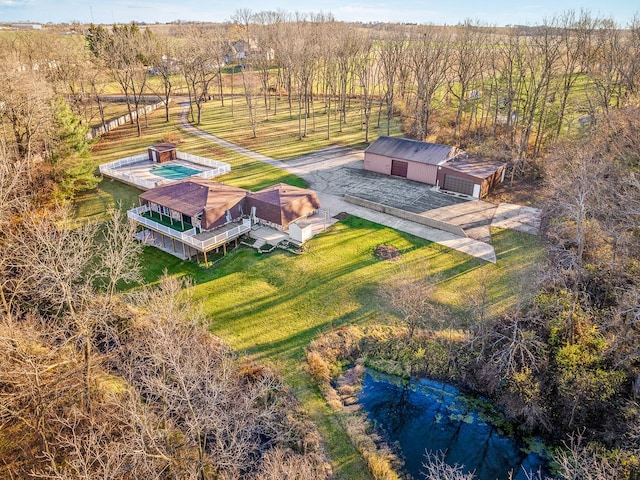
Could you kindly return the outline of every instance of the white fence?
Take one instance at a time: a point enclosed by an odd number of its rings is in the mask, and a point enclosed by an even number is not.
[[[148,153],[144,153],[128,157],[104,164],[99,166],[100,173],[109,177],[118,179],[143,189],[148,190],[167,183],[174,181],[169,179],[155,181],[142,178],[138,175],[128,173],[117,170],[122,167],[149,160]],[[223,175],[231,171],[231,166],[227,163],[214,160],[178,151],[176,158],[209,168],[199,174],[193,175],[202,178],[209,179]]]
[[[131,209],[127,213],[127,217],[143,225],[168,236],[179,240],[185,244],[193,247],[200,251],[204,251],[209,248],[224,243],[229,240],[232,240],[251,230],[251,222],[247,219],[243,219],[243,224],[209,238],[204,241],[194,238],[196,233],[195,228],[182,232],[178,231],[142,216],[142,214],[151,211],[147,205]]]
[[[132,111],[131,115],[128,113],[122,116],[105,122],[105,123],[95,127],[92,127],[86,136],[89,140],[104,134],[107,133],[115,128],[131,121],[132,117],[135,121],[138,115],[142,115],[146,113],[149,113],[165,105],[165,101],[161,101],[154,104],[141,107],[136,111]]]
[[[144,179],[139,176],[117,170],[119,168],[129,165],[148,160],[148,154],[144,153],[125,158],[112,162],[104,164],[99,166],[99,170],[101,174],[109,177],[118,179],[146,190],[157,187],[157,182]]]
[[[230,164],[202,157],[179,151],[177,151],[177,158],[183,160],[190,162],[194,164],[200,165],[210,168],[200,174],[194,175],[203,178],[212,178],[223,175],[230,172],[231,168]]]

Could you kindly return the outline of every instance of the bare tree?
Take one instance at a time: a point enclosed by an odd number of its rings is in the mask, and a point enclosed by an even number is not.
[[[597,450],[585,444],[585,440],[581,433],[578,432],[570,437],[569,441],[564,443],[565,448],[557,450],[554,459],[558,466],[560,478],[564,480],[606,480],[625,477],[621,465],[598,454]]]
[[[125,284],[142,281],[140,258],[144,245],[136,239],[135,235],[137,228],[136,223],[128,219],[126,215],[119,207],[110,211],[110,217],[102,229],[102,233],[104,240],[99,253],[100,267],[98,274],[104,281],[104,289],[110,300],[112,301],[118,285],[121,282]]]
[[[620,102],[621,70],[619,62],[625,56],[622,33],[612,19],[600,19],[594,33],[593,52],[589,59],[587,68],[591,81],[586,91],[592,114],[608,113],[611,107],[618,106]]]
[[[219,30],[210,31],[203,25],[188,25],[185,32],[185,41],[178,54],[180,61],[181,69],[187,83],[190,97],[191,119],[200,125],[203,104],[207,101],[211,82],[220,74],[222,66],[221,61],[213,52],[219,51],[222,43]],[[193,109],[195,103],[197,110],[197,117],[194,118]]]
[[[408,266],[402,265],[391,282],[381,286],[379,291],[381,296],[386,302],[399,316],[408,329],[408,336],[411,343],[417,329],[429,327],[434,328],[443,324],[441,313],[431,299],[437,283],[437,278],[433,276],[426,276],[410,271]]]
[[[365,133],[365,143],[369,142],[370,119],[375,95],[375,90],[378,84],[378,70],[379,66],[373,50],[373,43],[371,39],[365,36],[361,36],[355,39],[356,47],[355,55],[353,59],[353,73],[358,79],[361,95],[361,108],[363,120],[360,124],[364,125]]]
[[[157,95],[164,100],[165,112],[165,121],[169,123],[169,105],[173,91],[174,83],[174,78],[179,72],[179,66],[175,57],[176,47],[170,37],[158,37],[151,42],[149,53],[149,61],[153,66],[154,73],[162,78],[162,92]]]
[[[386,116],[387,130],[387,135],[390,135],[390,127],[394,109],[396,84],[399,76],[401,66],[407,63],[406,53],[407,49],[407,41],[404,32],[397,32],[390,38],[383,41],[380,47],[379,56],[381,68],[381,76],[384,87],[384,93],[383,97],[387,108]]]
[[[606,182],[601,181],[609,169],[609,164],[599,155],[593,147],[586,146],[574,148],[558,145],[555,150],[554,156],[548,161],[558,169],[558,174],[548,178],[550,196],[549,211],[554,219],[548,231],[548,235],[555,247],[556,268],[566,280],[571,293],[571,305],[568,317],[568,337],[571,344],[574,340],[576,326],[574,322],[576,309],[579,304],[581,287],[584,273],[583,268],[585,252],[593,238],[590,234],[593,223],[592,219],[606,189]]]
[[[282,448],[278,447],[268,452],[267,452],[263,459],[260,473],[256,476],[257,480],[296,480],[317,479],[326,478],[326,472],[322,466],[310,458]]]
[[[574,11],[568,11],[560,17],[559,23],[562,45],[559,58],[561,81],[557,124],[555,135],[557,139],[561,133],[567,108],[571,94],[584,70],[588,68],[593,50],[592,44],[594,30],[598,22],[598,18],[592,18],[588,12],[582,11],[577,19]]]
[[[5,154],[26,159],[28,166],[27,175],[31,176],[34,157],[41,157],[45,154],[47,140],[53,129],[53,92],[50,86],[46,81],[37,71],[33,71],[19,58],[5,58],[0,69],[0,82],[4,85],[0,92],[0,127],[6,140],[13,137],[5,146]]]
[[[99,61],[110,73],[113,78],[120,86],[127,102],[131,123],[135,120],[138,131],[138,136],[142,135],[139,114],[140,104],[146,88],[149,74],[149,66],[152,62],[154,45],[154,36],[148,28],[143,33],[136,23],[132,21],[131,25],[114,25],[111,32],[106,31],[102,26],[92,26],[87,36],[89,47]],[[132,110],[132,103],[135,110]]]
[[[440,90],[445,84],[450,66],[449,59],[451,44],[446,31],[432,26],[427,26],[420,30],[412,39],[409,55],[411,64],[415,90],[413,95],[414,133],[417,139],[424,140],[430,132],[430,123],[431,115],[436,107],[435,102]]]
[[[145,90],[149,73],[149,66],[152,62],[153,55],[154,37],[148,28],[143,33],[133,21],[130,25],[114,26],[111,32],[107,32],[103,27],[96,27],[88,36],[90,47],[96,56],[108,70],[113,78],[120,86],[127,102],[131,123],[136,122],[138,136],[141,136],[141,125],[138,113]],[[132,103],[135,110],[132,110]]]
[[[491,360],[501,378],[512,377],[518,372],[527,368],[534,372],[539,371],[546,363],[546,345],[530,326],[530,319],[513,316],[506,319],[494,329],[492,343],[490,350],[492,351]]]
[[[53,423],[54,412],[73,403],[80,393],[82,384],[80,369],[76,367],[73,356],[73,352],[63,340],[49,345],[46,337],[61,339],[50,331],[44,336],[38,319],[33,317],[23,318],[19,322],[3,316],[0,322],[0,344],[3,354],[0,358],[0,430],[12,429],[24,439],[23,449],[14,463],[20,468],[21,461],[28,461],[33,454],[33,450],[48,453],[52,452],[52,434],[55,430]],[[36,445],[31,444],[32,437]]]
[[[177,425],[197,452],[196,466],[200,479],[208,471],[225,478],[237,478],[241,472],[255,469],[262,449],[290,439],[293,432],[284,419],[279,399],[283,386],[275,376],[264,369],[254,370],[250,376],[243,375],[234,356],[220,340],[210,335],[200,327],[201,318],[189,297],[182,289],[183,285],[178,279],[166,278],[161,282],[160,292],[147,291],[142,300],[146,312],[141,322],[131,330],[126,350],[122,352],[122,371],[126,379],[146,397],[153,400],[153,408],[160,419]]]
[[[435,452],[425,451],[424,457],[425,461],[422,465],[424,470],[421,472],[421,476],[427,480],[472,480],[476,479],[474,472],[464,473],[464,465],[450,465],[445,462],[445,456],[444,452]]]
[[[457,106],[454,135],[454,139],[459,139],[462,126],[463,113],[469,105],[473,105],[478,99],[480,88],[474,89],[483,72],[486,54],[486,49],[478,48],[488,42],[488,29],[477,22],[465,20],[463,24],[454,27],[454,46],[451,52],[451,74],[449,78],[449,91],[457,100]]]

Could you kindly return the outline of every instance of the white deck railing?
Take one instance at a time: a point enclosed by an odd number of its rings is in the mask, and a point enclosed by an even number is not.
[[[242,224],[236,227],[204,240],[193,238],[196,234],[195,228],[183,232],[173,229],[153,220],[146,218],[141,214],[151,211],[147,205],[130,209],[127,214],[129,218],[143,225],[168,236],[179,240],[185,244],[193,247],[200,251],[204,251],[207,249],[234,239],[251,230],[250,220],[244,219]]]
[[[138,154],[133,156],[127,157],[111,162],[100,165],[99,169],[102,174],[103,169],[112,169],[119,168],[123,166],[134,164],[149,159],[147,152],[142,154]]]

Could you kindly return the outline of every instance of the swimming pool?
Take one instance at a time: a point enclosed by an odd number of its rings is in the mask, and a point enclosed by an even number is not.
[[[174,180],[178,180],[186,178],[201,173],[200,171],[180,165],[174,165],[166,165],[155,167],[151,169],[151,173],[167,179]]]

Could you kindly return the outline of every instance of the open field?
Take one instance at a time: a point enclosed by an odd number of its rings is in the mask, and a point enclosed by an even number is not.
[[[364,324],[396,321],[384,309],[377,296],[379,286],[397,274],[397,263],[378,260],[371,254],[378,244],[390,244],[403,251],[403,263],[440,275],[435,299],[461,321],[466,319],[465,297],[472,293],[479,279],[485,278],[492,298],[490,313],[499,314],[514,304],[519,293],[517,278],[524,278],[542,257],[542,248],[535,237],[504,230],[493,233],[499,264],[493,265],[431,243],[354,217],[340,222],[310,242],[306,254],[299,256],[279,251],[265,256],[243,246],[233,251],[213,268],[205,270],[152,248],[145,248],[143,259],[145,283],[154,284],[166,269],[169,275],[185,276],[193,280],[193,298],[201,303],[211,330],[240,353],[273,366],[283,374],[306,411],[318,426],[325,440],[337,477],[344,479],[370,479],[362,459],[352,446],[337,417],[328,406],[304,367],[305,348],[315,337],[331,328],[353,323]],[[207,144],[202,140],[177,131],[176,123],[177,105],[172,108],[173,121],[165,125],[162,111],[149,116],[150,125],[141,138],[136,137],[134,126],[124,126],[94,145],[93,158],[100,163],[141,152],[148,146],[170,135],[180,140],[179,149],[231,163],[233,167],[232,173],[221,179],[229,184],[254,189],[282,181],[302,185],[302,180],[219,147]],[[79,218],[100,220],[106,208],[120,201],[125,208],[137,203],[138,189],[105,179],[97,190],[80,198],[75,207]]]
[[[214,135],[276,159],[287,160],[336,144],[358,148],[366,148],[365,132],[358,102],[354,100],[347,108],[347,122],[339,133],[339,117],[333,113],[333,103],[330,118],[331,137],[327,140],[327,117],[324,102],[319,100],[314,101],[315,118],[307,118],[307,136],[300,140],[298,134],[298,100],[292,100],[292,114],[289,113],[288,101],[283,97],[280,101],[274,96],[270,98],[271,108],[267,121],[262,97],[255,97],[257,115],[256,138],[253,138],[245,99],[241,97],[233,98],[233,108],[231,98],[226,98],[223,107],[218,99],[205,103],[203,108],[202,123],[198,127]],[[377,106],[371,114],[369,138],[370,142],[387,132],[385,115],[383,111],[379,129],[377,126]],[[392,122],[391,135],[400,135],[399,122],[395,118]],[[277,102],[276,116],[272,111]]]

